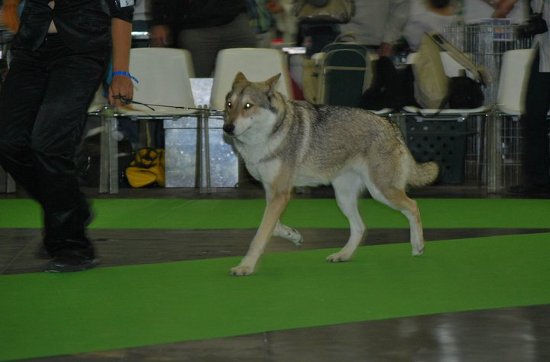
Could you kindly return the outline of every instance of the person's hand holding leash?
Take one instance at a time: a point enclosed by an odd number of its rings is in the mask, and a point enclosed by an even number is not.
[[[123,106],[128,104],[132,100],[133,96],[133,85],[131,76],[128,72],[128,75],[116,75],[115,72],[109,89],[109,104],[113,105],[117,107]]]

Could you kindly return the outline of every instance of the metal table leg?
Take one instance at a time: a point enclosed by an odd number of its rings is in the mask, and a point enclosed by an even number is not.
[[[100,169],[99,192],[104,193],[116,194],[119,190],[118,179],[118,143],[115,137],[117,129],[117,119],[111,107],[105,107],[100,114],[102,130],[100,148]]]
[[[209,119],[210,115],[205,105],[205,110],[200,112],[200,115],[197,121],[198,129],[197,156],[198,162],[198,173],[199,171],[198,184],[200,193],[211,193],[210,160],[209,133]]]
[[[503,188],[502,179],[502,132],[502,127],[501,120],[497,113],[493,110],[487,117],[487,125],[486,129],[487,133],[487,191],[490,193],[497,193]]]

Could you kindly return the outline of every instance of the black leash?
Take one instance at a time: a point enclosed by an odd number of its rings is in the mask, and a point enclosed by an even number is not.
[[[131,104],[141,105],[146,107],[150,109],[152,111],[156,111],[154,107],[161,107],[178,109],[189,110],[205,111],[206,110],[214,112],[218,112],[218,110],[207,108],[206,107],[202,108],[195,107],[177,106],[169,105],[155,104],[151,104],[135,101],[132,99],[127,98],[123,96],[114,96],[115,99],[120,99],[123,103],[128,105]]]

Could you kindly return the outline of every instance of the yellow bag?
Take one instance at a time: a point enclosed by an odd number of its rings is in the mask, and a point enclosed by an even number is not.
[[[160,186],[165,186],[165,171],[164,150],[145,147],[137,151],[135,158],[126,169],[126,176],[130,185],[136,188],[143,187],[157,183]]]

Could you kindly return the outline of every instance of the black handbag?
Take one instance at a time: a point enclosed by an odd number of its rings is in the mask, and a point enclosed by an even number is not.
[[[468,109],[480,107],[484,104],[484,96],[481,84],[475,80],[464,75],[450,78],[449,87],[448,100],[449,108],[456,109]]]

